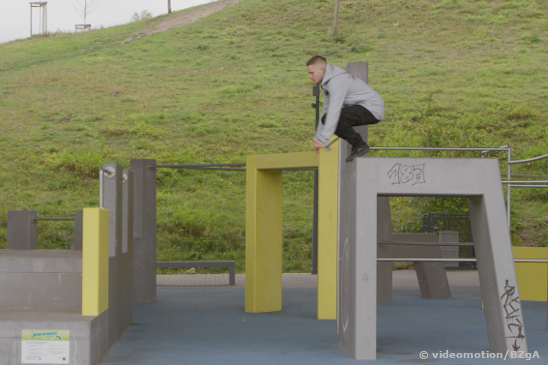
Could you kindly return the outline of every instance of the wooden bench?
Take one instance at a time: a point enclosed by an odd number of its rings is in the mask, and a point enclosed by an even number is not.
[[[235,260],[228,260],[226,261],[157,261],[157,267],[229,267],[229,285],[235,285]]]

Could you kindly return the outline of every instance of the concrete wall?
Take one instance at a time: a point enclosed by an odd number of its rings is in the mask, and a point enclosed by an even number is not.
[[[68,308],[81,308],[82,276],[82,252],[67,250],[0,250],[0,307],[16,307],[20,306],[41,308],[45,307]]]

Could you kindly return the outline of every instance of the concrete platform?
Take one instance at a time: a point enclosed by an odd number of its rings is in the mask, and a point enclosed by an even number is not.
[[[81,308],[43,308],[21,307],[0,307],[0,365],[21,365],[21,333],[22,329],[63,330],[69,330],[71,343],[70,350],[70,364],[77,365],[88,365],[96,363],[108,348],[108,325],[107,321],[108,311],[103,312],[100,316],[81,316]]]
[[[216,365],[221,364],[247,365],[292,364],[307,365],[325,364],[333,365],[371,363],[376,362],[353,360],[340,345],[335,320],[316,320],[316,290],[314,286],[315,276],[308,274],[283,274],[283,311],[271,313],[244,313],[244,275],[237,275],[237,286],[228,286],[228,279],[214,275],[194,275],[158,276],[158,303],[134,305],[133,323],[99,365],[168,364]],[[433,355],[468,353],[489,356],[487,334],[481,303],[477,271],[447,271],[453,297],[444,299],[422,299],[414,270],[394,271],[394,302],[378,304],[378,364],[416,364],[425,363],[450,364],[524,364],[523,360],[481,359],[434,359]],[[540,357],[532,359],[526,364],[545,364],[548,360],[548,334],[545,330],[546,302],[523,302],[522,306],[527,329],[529,350],[533,355],[537,350]],[[428,351],[428,360],[420,360],[420,351]]]

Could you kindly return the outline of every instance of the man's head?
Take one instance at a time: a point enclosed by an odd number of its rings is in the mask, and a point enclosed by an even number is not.
[[[327,63],[325,58],[321,56],[317,55],[311,58],[307,63],[307,70],[309,77],[314,83],[316,85],[320,84],[324,76],[325,70]]]

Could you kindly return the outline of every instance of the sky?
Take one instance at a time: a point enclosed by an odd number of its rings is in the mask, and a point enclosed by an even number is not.
[[[91,24],[93,29],[128,23],[135,12],[146,10],[156,16],[167,13],[168,7],[168,0],[87,0],[88,4],[95,2],[99,6],[87,15],[86,23]],[[30,37],[30,21],[31,11],[30,2],[36,2],[45,0],[0,0],[0,43],[22,38]],[[58,30],[67,31],[74,31],[75,24],[83,24],[83,19],[74,8],[81,9],[78,3],[83,4],[85,0],[47,0],[47,32],[54,32]],[[171,9],[175,11],[211,2],[213,0],[171,0]],[[33,26],[32,24],[33,34],[37,34],[40,29],[40,8],[32,8]]]

